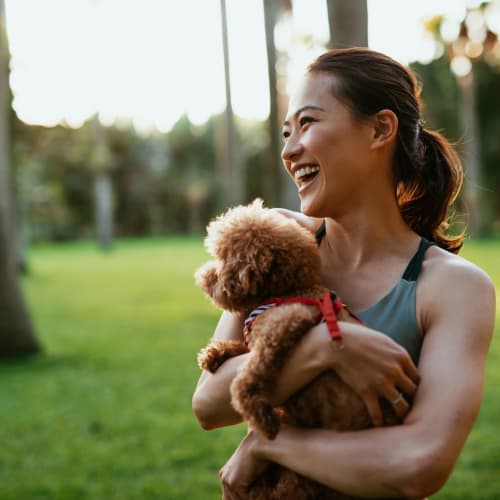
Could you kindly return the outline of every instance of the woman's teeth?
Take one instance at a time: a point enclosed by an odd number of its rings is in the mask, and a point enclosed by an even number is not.
[[[312,165],[314,166],[309,166],[303,167],[299,169],[294,172],[294,178],[296,181],[300,181],[304,180],[303,178],[308,175],[313,174],[319,171],[319,166]]]

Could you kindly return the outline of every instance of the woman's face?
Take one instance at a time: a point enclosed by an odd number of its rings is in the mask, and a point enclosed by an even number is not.
[[[282,156],[286,170],[297,185],[302,212],[311,216],[336,218],[361,201],[362,188],[373,174],[374,169],[370,167],[373,162],[370,152],[370,144],[373,137],[373,126],[369,120],[363,121],[355,119],[349,109],[332,95],[333,76],[322,73],[313,73],[306,76],[297,91],[290,100],[288,113],[283,126],[284,146],[282,150]]]

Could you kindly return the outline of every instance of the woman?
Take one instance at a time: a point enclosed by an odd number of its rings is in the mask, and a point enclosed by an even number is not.
[[[482,394],[485,361],[492,334],[495,314],[494,287],[483,271],[456,255],[462,244],[462,238],[445,235],[447,212],[460,187],[463,172],[456,154],[442,136],[422,127],[419,91],[414,77],[406,68],[384,55],[365,49],[356,48],[330,51],[319,57],[309,68],[299,88],[290,101],[288,114],[283,127],[284,144],[282,156],[286,170],[297,184],[302,214],[289,214],[318,234],[324,280],[364,322],[365,326],[341,323],[344,350],[331,349],[326,325],[320,324],[309,332],[283,370],[273,396],[278,404],[325,369],[334,369],[364,400],[376,427],[364,431],[340,433],[328,430],[284,428],[272,442],[251,430],[220,473],[225,499],[245,498],[245,490],[270,462],[276,462],[342,492],[361,497],[397,497],[422,498],[441,489],[451,472],[479,411]],[[193,398],[193,409],[202,426],[207,429],[236,423],[241,420],[230,405],[229,386],[238,369],[246,362],[246,354],[225,362],[214,375],[203,373]],[[243,319],[224,312],[214,333],[217,338],[241,338]],[[380,397],[389,401],[404,419],[402,426],[381,427]]]

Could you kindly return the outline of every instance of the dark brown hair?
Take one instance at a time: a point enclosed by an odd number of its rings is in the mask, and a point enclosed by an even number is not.
[[[319,72],[333,74],[336,78],[332,83],[332,94],[349,108],[355,117],[365,119],[385,108],[394,112],[398,119],[397,143],[393,169],[395,188],[400,211],[407,224],[417,233],[453,253],[458,253],[462,245],[463,235],[453,236],[447,234],[449,209],[457,196],[462,183],[463,173],[460,160],[455,150],[440,133],[426,129],[422,125],[420,93],[421,89],[413,73],[398,62],[383,54],[364,48],[333,49],[318,57],[308,68],[309,73]]]

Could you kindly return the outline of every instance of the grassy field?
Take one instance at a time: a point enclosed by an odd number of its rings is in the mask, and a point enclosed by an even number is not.
[[[0,364],[0,500],[51,499],[220,499],[217,472],[245,433],[242,426],[207,432],[200,429],[191,413],[191,395],[199,373],[195,361],[196,352],[207,340],[219,315],[193,284],[192,272],[206,257],[199,238],[172,238],[153,240],[120,242],[111,253],[101,254],[89,243],[34,248],[30,257],[31,271],[23,283],[44,352],[42,356]],[[497,334],[489,357],[485,398],[480,416],[454,474],[437,499],[500,499],[500,438],[497,428],[500,411],[500,398],[495,398],[500,384],[500,341]],[[467,243],[464,255],[483,267],[500,287],[500,244],[499,240]]]

